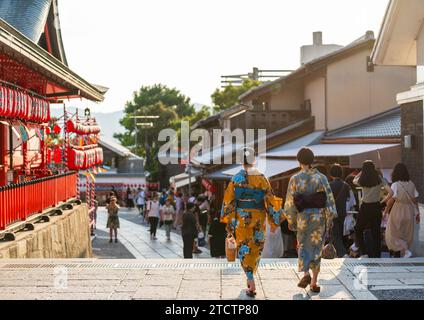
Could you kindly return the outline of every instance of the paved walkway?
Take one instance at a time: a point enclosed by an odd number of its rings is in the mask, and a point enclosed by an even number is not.
[[[139,300],[189,300],[216,300],[248,300],[244,292],[245,279],[238,263],[231,264],[221,260],[100,260],[96,259],[80,260],[1,260],[0,265],[0,300],[23,299],[104,300],[108,299]],[[368,300],[401,298],[413,294],[415,299],[424,299],[424,259],[401,260],[377,259],[358,260],[348,259],[324,260],[320,280],[322,291],[319,295],[296,287],[301,275],[296,272],[297,266],[296,260],[262,260],[257,277],[258,299],[283,300]]]
[[[108,244],[108,237],[109,231],[106,227],[107,219],[107,211],[103,208],[99,208],[98,213],[97,229],[101,231],[98,239],[94,239],[93,244],[93,252],[95,256],[101,258],[103,252],[108,251],[108,257],[113,258],[118,258],[122,259],[122,249],[127,250],[135,259],[176,259],[183,258],[183,241],[181,236],[177,233],[173,232],[171,235],[171,241],[167,241],[166,234],[164,229],[158,229],[157,234],[158,240],[154,241],[150,240],[149,226],[141,224],[141,219],[136,210],[129,211],[124,208],[120,209],[120,228],[118,231],[118,238],[119,244]],[[194,255],[195,258],[201,259],[210,258],[210,251],[206,248],[200,248],[203,252],[198,255]],[[136,220],[140,221],[140,223],[131,222]]]

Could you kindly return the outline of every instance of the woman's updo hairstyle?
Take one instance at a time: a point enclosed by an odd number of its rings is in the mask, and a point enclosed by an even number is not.
[[[250,147],[246,147],[242,149],[243,155],[242,160],[243,158],[243,165],[254,165],[256,158],[256,153],[254,149]]]

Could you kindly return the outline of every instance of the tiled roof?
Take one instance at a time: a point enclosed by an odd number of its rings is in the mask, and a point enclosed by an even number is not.
[[[103,136],[98,141],[99,145],[110,150],[115,153],[122,157],[131,159],[142,160],[142,158],[134,154],[127,148],[123,146],[119,143],[113,140]]]
[[[4,20],[6,23],[14,28],[34,43],[40,46],[47,51],[64,64],[68,65],[62,39],[58,9],[58,0],[0,0],[0,19]],[[41,37],[45,31],[45,27],[47,27],[49,36],[50,47],[47,46],[46,38]]]
[[[400,137],[401,133],[401,112],[399,107],[391,110],[361,121],[340,129],[328,133],[325,138],[328,139],[365,138],[379,138]]]
[[[52,0],[0,0],[0,17],[19,31],[35,43],[38,43],[40,37],[44,31],[44,29],[48,14],[51,6]]]

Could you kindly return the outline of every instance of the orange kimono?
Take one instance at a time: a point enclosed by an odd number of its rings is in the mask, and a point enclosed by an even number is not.
[[[266,220],[267,218],[273,231],[279,226],[283,217],[282,200],[273,196],[271,185],[266,177],[255,168],[253,168],[248,171],[242,170],[234,176],[225,193],[221,215],[221,221],[227,224],[227,229],[235,234],[238,250],[238,257],[245,272],[248,279],[252,280],[259,264],[261,255],[265,241]]]

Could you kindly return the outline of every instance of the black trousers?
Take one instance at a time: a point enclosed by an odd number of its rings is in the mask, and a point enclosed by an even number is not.
[[[382,219],[381,204],[379,203],[363,203],[361,206],[357,221],[355,228],[355,234],[356,242],[359,247],[360,251],[362,255],[368,254],[370,258],[381,258],[381,223]]]
[[[333,242],[337,252],[338,257],[340,258],[344,257],[347,253],[346,247],[345,247],[343,238],[344,222],[345,217],[341,216],[333,220],[333,225],[332,234]]]
[[[156,236],[157,226],[158,226],[159,218],[155,217],[149,217],[150,229],[150,234]]]
[[[195,237],[195,235],[184,235],[182,236],[183,240],[183,247],[184,259],[192,259],[193,257],[193,245]]]

